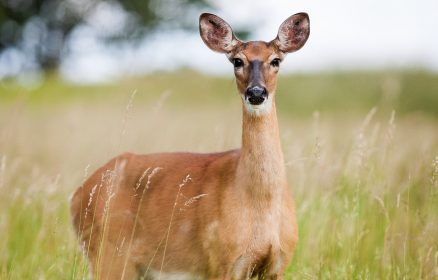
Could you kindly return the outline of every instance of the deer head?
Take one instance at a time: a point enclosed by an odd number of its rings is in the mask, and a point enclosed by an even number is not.
[[[298,13],[291,16],[282,23],[278,31],[277,37],[270,42],[256,41],[242,42],[236,37],[231,28],[224,20],[217,16],[209,13],[205,13],[200,16],[199,26],[201,37],[206,45],[214,51],[224,53],[233,65],[238,89],[243,101],[244,106],[248,112],[257,115],[261,115],[271,110],[276,90],[277,76],[281,63],[287,54],[298,50],[304,45],[308,38],[310,31],[309,16],[305,13]]]

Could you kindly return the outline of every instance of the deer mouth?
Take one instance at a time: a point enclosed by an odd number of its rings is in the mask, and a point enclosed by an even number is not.
[[[272,98],[269,98],[269,96],[258,98],[251,98],[246,96],[242,96],[242,98],[244,102],[244,106],[247,112],[253,115],[259,116],[269,112],[272,106]]]
[[[265,101],[265,97],[261,96],[255,96],[257,97],[251,96],[253,97],[247,97],[248,102],[252,105],[260,105]]]

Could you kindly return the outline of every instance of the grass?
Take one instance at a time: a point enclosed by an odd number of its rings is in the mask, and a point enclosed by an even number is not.
[[[438,118],[438,77],[434,74],[418,72],[355,73],[320,74],[285,77],[280,81],[278,99],[281,134],[290,186],[295,196],[300,228],[300,242],[293,261],[287,272],[287,279],[438,279]],[[240,107],[232,79],[206,77],[191,71],[171,74],[156,74],[140,79],[132,79],[101,86],[78,86],[66,84],[52,75],[37,89],[25,89],[9,81],[3,82],[0,93],[0,279],[88,279],[88,269],[72,230],[68,210],[68,197],[87,176],[111,157],[124,151],[147,153],[159,151],[179,151],[210,152],[234,148],[240,145]]]

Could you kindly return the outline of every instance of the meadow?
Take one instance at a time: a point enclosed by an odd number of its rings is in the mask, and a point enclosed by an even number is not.
[[[279,82],[277,100],[281,135],[290,186],[296,200],[300,241],[293,261],[288,269],[286,279],[438,279],[438,74],[419,71],[402,71],[302,74],[283,76]],[[69,196],[91,172],[114,156],[125,151],[140,153],[171,151],[211,152],[235,148],[240,145],[241,121],[241,107],[233,79],[210,77],[194,72],[181,70],[175,73],[156,73],[145,77],[131,78],[104,85],[74,85],[64,82],[55,75],[49,75],[44,82],[36,87],[22,86],[13,81],[0,81],[0,279],[88,279],[88,269],[72,229],[69,214]]]

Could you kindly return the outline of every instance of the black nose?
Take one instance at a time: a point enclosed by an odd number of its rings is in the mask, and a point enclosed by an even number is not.
[[[258,86],[254,86],[249,88],[248,88],[245,93],[246,97],[251,104],[254,105],[259,105],[264,102],[265,98],[267,98],[267,93],[266,88]]]

